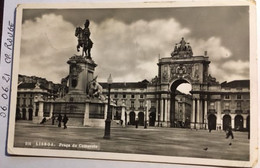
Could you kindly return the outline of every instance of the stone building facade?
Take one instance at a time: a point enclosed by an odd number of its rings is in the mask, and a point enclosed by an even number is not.
[[[35,98],[40,98],[44,100],[49,100],[57,98],[59,93],[60,84],[54,84],[54,83],[43,78],[38,77],[34,76],[19,75],[18,80],[18,86],[17,98],[16,103],[17,101],[16,115],[16,119],[19,120],[33,120],[33,118],[37,117],[38,113],[38,108],[35,103]],[[47,110],[45,106],[46,112]],[[47,115],[48,111],[46,114]]]
[[[192,128],[199,129],[226,129],[229,125],[236,130],[249,130],[250,120],[250,84],[249,80],[238,80],[229,82],[219,83],[216,79],[209,74],[208,70],[210,63],[206,50],[204,55],[194,56],[190,44],[183,39],[174,47],[174,51],[171,53],[171,57],[163,57],[158,60],[158,75],[148,83],[146,88],[143,88],[145,99],[146,112],[144,115],[144,122],[147,120],[150,126],[156,125],[166,127],[179,127],[181,122]],[[185,103],[185,109],[182,110],[182,106],[179,101],[180,97],[177,93],[176,88],[183,83],[189,83],[191,86],[190,97],[186,96]],[[130,116],[138,116],[139,112],[138,110],[133,113],[131,113],[131,105],[126,104],[126,109],[130,109],[126,114]],[[134,88],[128,88],[130,92]],[[140,114],[142,122],[143,118]],[[181,113],[186,115],[180,115]]]
[[[152,87],[152,83],[146,80],[142,80],[144,81],[138,82],[112,83],[111,87],[111,97],[116,105],[116,109],[113,114],[115,120],[121,120],[127,125],[135,125],[138,120],[138,125],[144,126],[145,123],[150,126],[168,126],[164,124],[165,120],[163,119],[165,114],[163,114],[163,117],[159,117],[158,112],[158,101],[161,101],[155,97],[148,99],[148,95],[156,96],[156,92],[148,92],[148,88]],[[192,102],[191,95],[187,95],[176,90],[177,94],[175,101],[176,117],[175,125],[178,127],[184,127],[189,125],[190,120],[191,108]],[[106,94],[108,93],[108,85],[105,83],[100,83],[103,87],[103,93]],[[124,111],[121,110],[123,105]],[[152,101],[148,104],[150,99]],[[186,121],[186,125],[184,124]]]

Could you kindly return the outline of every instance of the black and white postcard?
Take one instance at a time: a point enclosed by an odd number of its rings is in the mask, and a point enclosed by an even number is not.
[[[18,5],[16,13],[14,56],[12,75],[12,89],[7,152],[12,155],[63,157],[163,163],[172,163],[219,166],[244,167],[251,167],[257,159],[257,107],[256,42],[255,7],[252,2],[220,2],[204,2],[97,3],[51,4],[26,4]]]

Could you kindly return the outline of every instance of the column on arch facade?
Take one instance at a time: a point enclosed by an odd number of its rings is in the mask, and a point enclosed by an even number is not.
[[[159,118],[160,122],[161,124],[164,120],[163,121],[164,113],[164,100],[165,99],[161,98],[160,103],[160,120]]]
[[[167,127],[170,127],[170,111],[171,113],[170,108],[171,102],[170,104],[170,99],[171,98],[167,99],[167,112],[166,116],[167,118],[166,119],[167,123]]]
[[[183,115],[182,118],[182,122],[184,123],[186,119],[186,112],[185,114],[186,108],[186,102],[185,104],[186,100],[186,97],[184,103],[183,101],[182,110]]]
[[[29,120],[29,108],[27,107],[25,107],[26,111],[25,116],[26,116],[26,120]]]
[[[196,128],[200,128],[201,122],[201,118],[200,120],[201,114],[199,113],[201,113],[200,109],[201,111],[200,104],[200,99],[197,99],[197,124]]]
[[[165,104],[164,109],[164,119],[162,119],[166,122],[167,122],[168,108],[168,100],[166,97],[164,100],[164,106]]]
[[[243,128],[247,128],[247,115],[245,116],[246,115],[241,116],[243,117]]]
[[[208,108],[208,104],[207,100],[204,100],[204,119],[205,121],[204,125],[205,123],[205,128],[208,129],[208,123],[207,125],[208,121],[207,116]]]
[[[127,116],[126,118],[127,118],[126,124],[127,126],[130,121],[130,115],[129,117],[130,112],[128,112],[130,111],[126,112]]]
[[[146,101],[146,116],[145,117],[146,117],[146,121],[147,121],[147,123],[149,123],[150,118],[149,118],[150,113],[149,112],[151,108],[151,100],[150,99]],[[149,124],[148,124],[149,125]]]
[[[222,129],[221,115],[221,101],[219,100],[217,100],[217,119],[216,123],[217,121],[216,125],[217,127],[221,126]]]
[[[158,125],[158,118],[159,110],[158,105],[159,107],[159,101],[160,101],[157,97],[156,104],[156,112],[155,125],[155,127],[157,123]]]
[[[235,115],[231,115],[231,126],[233,130],[235,127]]]
[[[126,108],[124,104],[122,105],[121,116],[121,120],[123,121],[122,126],[125,126],[126,124],[125,117],[125,113],[126,109],[125,111]]]
[[[54,106],[52,101],[50,104],[50,112],[49,117],[52,117],[53,115],[53,110]]]
[[[195,104],[196,102],[194,97],[192,100],[193,101],[192,108],[191,122],[191,128],[195,128],[195,109],[196,105]]]

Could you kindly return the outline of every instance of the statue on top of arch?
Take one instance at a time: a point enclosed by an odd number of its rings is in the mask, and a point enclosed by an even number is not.
[[[219,83],[216,79],[216,78],[211,76],[211,74],[209,74],[207,78],[207,83],[211,85],[214,84],[212,85],[216,84],[220,84]]]
[[[192,57],[193,55],[192,49],[190,45],[188,44],[190,43],[186,43],[186,42],[182,36],[182,40],[181,40],[178,45],[178,42],[175,46],[174,50],[171,54],[172,57],[181,58],[188,57]]]

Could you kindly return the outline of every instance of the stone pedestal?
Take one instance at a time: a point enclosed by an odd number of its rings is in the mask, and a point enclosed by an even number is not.
[[[74,55],[76,56],[72,56],[67,62],[70,66],[69,75],[69,93],[70,95],[77,94],[75,95],[81,94],[82,96],[82,94],[86,95],[86,93],[88,90],[88,86],[89,82],[93,80],[95,67],[97,66],[92,59],[87,59],[81,56],[80,56]]]
[[[86,101],[85,108],[84,117],[84,121],[83,125],[85,126],[96,127],[105,127],[105,121],[107,114],[107,103],[95,100],[96,101]],[[104,110],[104,114],[102,118],[96,118],[92,116],[91,118],[90,113],[90,109],[91,111],[90,106],[93,105],[91,106],[96,105],[98,105],[103,106]],[[100,113],[100,111],[98,112],[97,110],[97,113]]]

